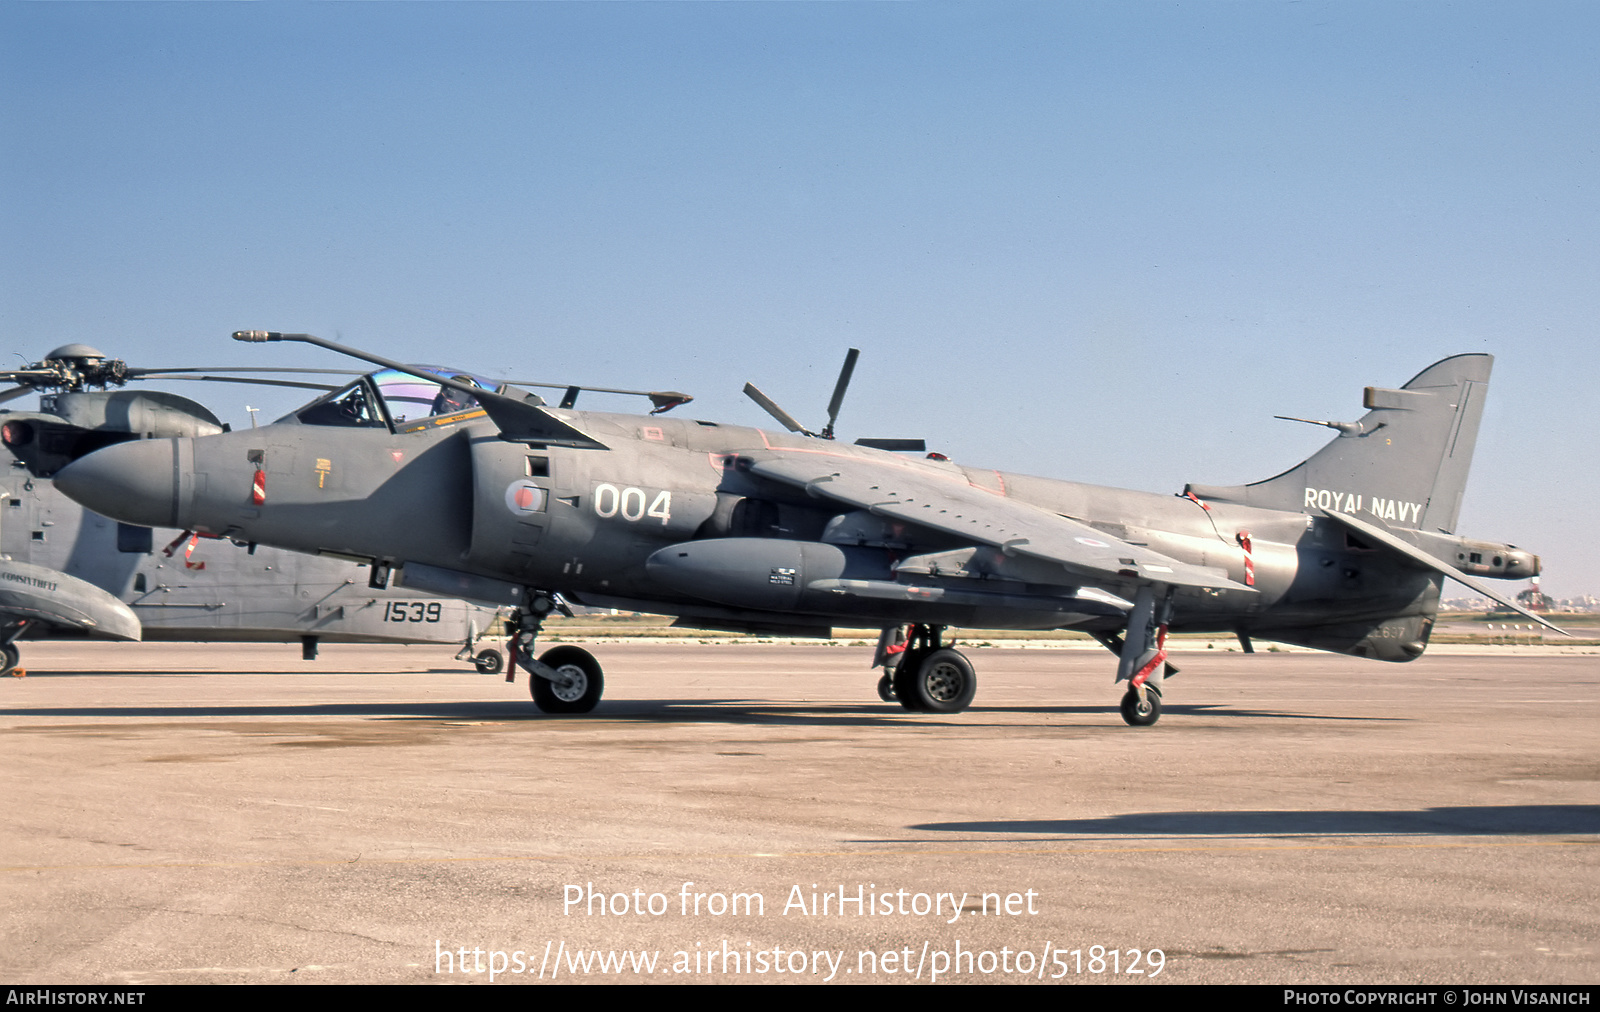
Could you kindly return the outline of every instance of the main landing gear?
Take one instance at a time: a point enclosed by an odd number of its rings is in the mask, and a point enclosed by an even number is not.
[[[506,680],[511,681],[519,664],[530,673],[530,691],[535,705],[544,713],[586,713],[595,708],[604,692],[603,672],[599,663],[587,650],[571,645],[553,647],[535,660],[533,654],[534,646],[544,620],[552,610],[560,610],[570,617],[570,613],[556,595],[537,591],[527,591],[519,611],[507,620],[510,664]]]
[[[34,620],[25,618],[16,620],[0,629],[0,677],[17,671],[21,660],[20,651],[15,642],[24,633]]]
[[[898,638],[899,629],[887,629],[880,639],[878,663],[894,666],[881,677],[878,684],[878,695],[886,701],[898,701],[908,711],[956,713],[970,705],[975,695],[977,682],[974,668],[963,654],[942,644],[943,626],[917,624],[910,627],[902,646],[894,641]],[[896,653],[900,659],[896,664],[892,659]]]
[[[886,670],[876,685],[879,697],[885,701],[898,701],[908,711],[958,713],[972,703],[976,689],[976,675],[966,656],[942,644],[944,626],[921,624],[883,629],[874,662]],[[1121,716],[1131,726],[1152,726],[1161,718],[1163,678],[1177,674],[1177,668],[1168,662],[1165,642],[1172,613],[1173,588],[1159,585],[1142,587],[1136,594],[1124,637],[1108,631],[1092,635],[1118,657],[1116,681],[1129,683],[1120,701]]]

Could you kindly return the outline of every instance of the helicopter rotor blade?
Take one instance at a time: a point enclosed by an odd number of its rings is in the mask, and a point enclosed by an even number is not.
[[[822,438],[833,439],[835,423],[859,356],[859,349],[852,348],[848,351],[828,407],[828,421],[821,433]]]
[[[262,374],[289,374],[344,375],[352,376],[361,375],[359,370],[343,369],[285,367],[246,367],[216,366],[209,367],[137,368],[131,368],[126,371],[127,378],[162,378],[179,374],[206,373]]]
[[[233,383],[261,386],[270,386],[296,388],[329,392],[339,389],[339,385],[287,380],[227,376],[201,375],[172,375],[155,377],[159,379],[182,381]]]
[[[808,436],[814,435],[771,399],[752,384],[747,382],[743,392],[778,421],[791,431]]]

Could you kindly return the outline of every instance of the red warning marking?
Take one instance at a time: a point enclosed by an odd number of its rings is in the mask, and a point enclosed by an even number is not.
[[[206,563],[203,561],[198,563],[191,561],[191,557],[198,543],[200,536],[198,533],[191,536],[184,552],[184,562],[186,569],[197,570],[202,570],[206,568]]]
[[[1131,686],[1136,688],[1144,684],[1156,667],[1164,662],[1167,656],[1165,641],[1167,636],[1168,626],[1164,624],[1158,628],[1157,645],[1157,652],[1150,662],[1144,665],[1131,681]]]

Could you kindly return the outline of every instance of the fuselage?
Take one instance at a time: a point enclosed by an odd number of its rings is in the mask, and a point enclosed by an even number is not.
[[[123,444],[87,457],[62,476],[72,494],[93,508],[131,523],[180,528],[301,551],[460,572],[560,593],[578,602],[627,607],[717,624],[875,627],[914,622],[998,628],[1118,629],[1124,622],[1116,608],[1067,607],[1073,581],[1059,572],[985,571],[980,558],[963,571],[929,571],[907,561],[962,549],[959,541],[903,526],[892,530],[830,502],[746,473],[740,461],[799,453],[864,458],[901,473],[959,483],[1089,524],[1111,536],[1225,575],[1241,589],[1180,588],[1174,601],[1173,628],[1250,633],[1399,661],[1420,654],[1438,599],[1439,579],[1356,542],[1324,517],[1026,476],[752,428],[691,420],[544,409],[608,448],[534,447],[504,440],[480,411],[466,411],[411,423],[313,424],[305,411],[270,426],[212,436]],[[676,544],[726,541],[734,558],[753,560],[747,586],[735,576],[713,587],[663,567],[659,553]],[[827,571],[830,591],[806,592],[804,571],[793,594],[768,580],[792,558]],[[919,600],[840,590],[897,585],[928,589]],[[115,474],[92,463],[107,454],[120,455]],[[1137,588],[1098,585],[1113,602]]]

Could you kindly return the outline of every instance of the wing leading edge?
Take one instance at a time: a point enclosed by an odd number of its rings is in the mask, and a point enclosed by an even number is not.
[[[1009,555],[1024,556],[1060,565],[1074,578],[1099,585],[1160,584],[1255,593],[1254,589],[1231,580],[1216,571],[1183,562],[1141,546],[1132,545],[1089,526],[1041,508],[978,488],[959,480],[865,460],[832,455],[796,454],[753,460],[748,472],[870,513],[996,548]]]

